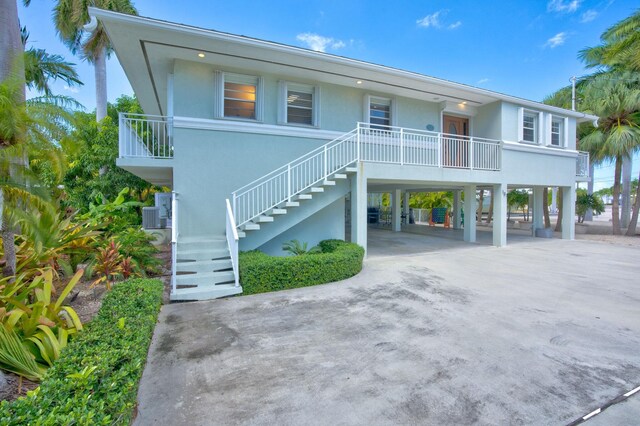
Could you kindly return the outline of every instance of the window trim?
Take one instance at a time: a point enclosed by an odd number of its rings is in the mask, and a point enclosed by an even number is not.
[[[548,123],[548,137],[547,146],[555,148],[566,148],[568,140],[568,118],[551,114],[549,114]],[[561,128],[559,132],[559,144],[555,146],[552,142],[553,136],[553,121],[557,121],[561,122]]]
[[[519,108],[518,113],[518,141],[521,143],[533,145],[540,145],[544,143],[545,133],[543,130],[544,123],[543,116],[542,112],[527,109],[523,108]],[[525,114],[530,115],[535,117],[534,129],[534,141],[529,141],[524,139],[524,118]]]
[[[312,128],[320,128],[320,87],[315,85],[286,81],[279,81],[278,84],[279,91],[278,114],[278,124],[282,125]],[[288,104],[287,102],[289,90],[293,90],[312,94],[312,125],[301,123],[288,123]]]
[[[389,113],[390,111],[390,120],[389,127],[397,127],[397,119],[396,102],[395,98],[391,97],[380,96],[371,94],[366,94],[364,98],[363,107],[363,122],[371,124],[371,118],[370,109],[372,101],[378,100],[381,101],[389,102],[390,106]]]
[[[214,71],[214,96],[215,100],[214,107],[214,118],[228,120],[251,122],[264,122],[264,80],[262,76],[248,75],[239,73],[235,73],[220,71]],[[243,82],[251,82],[255,81],[256,89],[255,114],[255,118],[229,117],[224,115],[225,87],[225,81],[229,80]]]

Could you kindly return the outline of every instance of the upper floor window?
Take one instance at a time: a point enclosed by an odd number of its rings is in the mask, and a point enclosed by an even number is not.
[[[527,142],[538,143],[538,114],[526,111],[524,111],[523,115],[522,126],[523,132],[522,136],[522,140]]]
[[[262,101],[261,91],[262,81],[260,77],[222,72],[216,72],[216,86],[218,93],[216,103],[217,106],[215,115],[219,118],[230,118],[261,121],[261,105]]]
[[[285,82],[280,82],[281,104],[279,111],[279,122],[283,124],[289,124],[307,126],[319,126],[319,88],[314,86],[302,84]]]
[[[551,137],[550,141],[552,146],[564,146],[564,119],[559,117],[552,117],[551,122]]]
[[[387,129],[392,125],[392,113],[391,109],[392,103],[390,99],[370,97],[369,102],[369,122],[372,128]]]

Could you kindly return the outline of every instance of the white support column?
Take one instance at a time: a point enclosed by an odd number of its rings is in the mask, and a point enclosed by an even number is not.
[[[533,188],[533,217],[532,230],[535,236],[535,229],[544,228],[544,223],[543,200],[543,193],[544,187],[537,186]]]
[[[568,187],[561,187],[563,208],[562,215],[562,239],[575,240],[575,210],[576,192],[574,186],[570,186]]]
[[[392,231],[397,232],[401,231],[401,210],[402,206],[401,201],[401,189],[396,189],[391,192],[392,224]]]
[[[493,186],[492,203],[493,201],[493,246],[500,247],[506,246],[507,240],[507,184],[498,184]]]
[[[453,193],[453,229],[461,229],[461,216],[460,212],[461,206],[461,191],[456,189]]]
[[[467,185],[464,189],[464,211],[465,215],[464,228],[464,241],[469,242],[476,242],[476,222],[475,218],[476,210],[476,185]]]
[[[365,256],[367,249],[367,190],[366,177],[365,179],[361,170],[351,177],[351,241],[361,246],[365,249]]]

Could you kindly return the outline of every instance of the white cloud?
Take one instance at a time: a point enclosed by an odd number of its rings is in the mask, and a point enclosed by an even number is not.
[[[545,46],[546,47],[554,48],[561,45],[565,43],[567,37],[567,33],[565,32],[560,32],[546,41]]]
[[[416,24],[421,27],[428,28],[443,28],[443,22],[441,22],[441,18],[448,13],[448,9],[443,9],[428,15],[420,19],[416,20]],[[457,21],[453,23],[446,26],[447,29],[452,30],[457,28],[462,25],[462,21]]]
[[[317,34],[311,33],[301,33],[296,36],[297,40],[298,40],[304,43],[311,49],[315,51],[324,52],[328,49],[336,50],[345,47],[346,43],[341,40],[336,39],[329,37],[325,37]]]
[[[598,12],[592,9],[585,11],[581,16],[580,22],[583,23],[587,23],[592,21],[598,16]]]
[[[78,93],[79,93],[79,89],[74,87],[71,87],[67,85],[66,85],[62,88],[66,91],[68,91],[75,94]]]
[[[416,22],[419,26],[427,28],[431,27],[440,28],[442,25],[439,20],[442,13],[446,13],[446,10],[441,10],[426,16],[421,19],[418,19]]]
[[[479,85],[489,82],[491,80],[488,78],[480,78],[482,79],[478,80],[476,84]]]
[[[562,13],[572,13],[576,11],[580,6],[582,0],[567,0],[569,1],[561,0],[550,0],[547,4],[547,11],[551,12]]]

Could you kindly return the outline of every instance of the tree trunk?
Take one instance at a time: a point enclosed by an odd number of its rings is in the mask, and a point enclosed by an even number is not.
[[[9,77],[14,77],[20,81],[24,81],[24,50],[21,38],[17,4],[16,0],[0,0],[0,83]],[[4,276],[14,276],[16,271],[15,234],[7,218],[4,214],[4,196],[0,196],[0,234],[3,240],[5,264],[3,272]],[[24,102],[26,98],[24,88],[19,94],[18,102]],[[9,174],[11,171],[5,170],[0,172]]]
[[[549,208],[548,195],[549,197],[548,191],[548,187],[544,187],[543,190],[543,210],[544,222],[545,228],[550,228],[551,226],[549,214]]]
[[[628,228],[631,214],[631,177],[632,161],[631,156],[626,156],[623,161],[622,170],[622,193],[621,202],[622,200],[621,209],[621,222],[620,224],[621,228]]]
[[[636,236],[636,230],[638,219],[640,208],[640,182],[636,189],[635,201],[633,207],[633,211],[628,228],[627,227],[626,236]],[[640,181],[640,175],[639,177],[639,183]]]
[[[588,183],[587,192],[590,195],[592,195],[594,191],[594,172],[595,168],[592,162],[590,162],[589,171],[589,179]],[[584,223],[584,220],[589,221],[593,221],[593,209],[589,208],[586,213],[583,219]]]
[[[482,190],[479,190],[479,203],[476,214],[477,218],[477,222],[482,222],[483,205],[484,197],[484,190],[480,189]]]
[[[493,200],[494,193],[493,195],[493,190],[489,190],[490,202],[490,204],[487,218],[486,223],[489,224],[491,223],[493,214],[494,198]]]
[[[104,49],[96,55],[94,65],[96,93],[96,119],[98,122],[105,118],[107,114],[107,85],[106,62],[106,49]]]
[[[560,232],[562,231],[562,227],[563,205],[563,192],[562,188],[558,188],[557,193],[556,199],[557,211],[557,219],[556,226],[554,231],[556,232]]]
[[[614,183],[613,188],[612,213],[612,219],[613,235],[621,235],[620,222],[619,200],[620,196],[620,189],[622,165],[623,161],[621,157],[617,157],[615,163]]]

